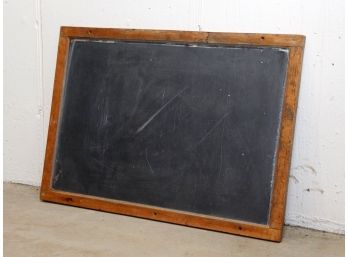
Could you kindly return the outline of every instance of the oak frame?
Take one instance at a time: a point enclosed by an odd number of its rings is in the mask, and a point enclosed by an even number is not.
[[[41,200],[132,216],[217,231],[280,242],[282,237],[289,172],[299,89],[305,37],[300,35],[256,34],[228,33],[181,31],[147,30],[98,28],[73,27],[61,27],[60,34],[50,118],[40,195]],[[224,44],[258,46],[280,47],[289,49],[289,58],[283,105],[279,140],[270,211],[270,216],[268,225],[240,221],[168,209],[146,205],[66,192],[53,189],[51,185],[53,169],[53,162],[61,100],[70,40],[75,38],[131,40],[149,41],[153,42],[157,41],[214,44]]]

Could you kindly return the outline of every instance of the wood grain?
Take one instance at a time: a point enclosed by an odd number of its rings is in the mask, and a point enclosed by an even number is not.
[[[43,173],[42,181],[41,186],[41,192],[45,192],[51,190],[52,171],[53,165],[53,161],[55,146],[59,114],[60,110],[61,98],[63,90],[64,78],[65,72],[68,53],[69,43],[69,38],[61,35],[59,40],[59,44],[57,58],[56,69],[51,107],[51,111],[49,125],[47,140]]]
[[[288,69],[284,101],[283,106],[281,126],[280,136],[278,146],[277,162],[274,177],[274,185],[272,195],[272,200],[270,220],[270,226],[275,229],[282,229],[284,221],[285,210],[287,190],[292,149],[297,105],[297,101],[299,92],[300,78],[303,54],[303,49],[300,47],[291,47],[290,49]]]
[[[58,203],[144,218],[195,227],[252,237],[280,242],[282,235],[290,164],[297,104],[299,90],[303,51],[305,40],[304,36],[296,35],[254,34],[227,33],[180,31],[122,29],[62,27],[60,35],[50,119],[45,158],[40,196],[42,200]],[[281,127],[274,178],[269,225],[264,225],[203,215],[120,201],[54,190],[51,185],[53,165],[58,123],[68,54],[70,38],[85,38],[152,41],[179,42],[191,42],[211,44],[245,45],[254,46],[265,46],[286,48],[290,51],[281,123]]]
[[[150,206],[119,201],[90,196],[89,196],[52,190],[45,192],[41,192],[41,199],[47,201],[63,204],[87,208],[126,215],[166,222],[217,231],[270,240],[275,241],[279,240],[280,233],[280,229],[272,229],[265,225],[261,225],[240,221],[236,221],[192,213],[178,211]]]
[[[226,44],[249,45],[284,47],[298,46],[303,47],[305,39],[303,35],[291,35],[269,34],[243,33],[230,33],[208,32],[183,31],[153,30],[120,29],[85,28],[66,27],[62,27],[61,32],[63,36],[78,38],[89,38],[110,39],[133,40],[166,41],[183,42],[192,42]]]

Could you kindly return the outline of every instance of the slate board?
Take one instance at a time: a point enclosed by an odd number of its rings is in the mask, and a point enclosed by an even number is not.
[[[108,40],[74,39],[70,44],[58,130],[52,184],[53,189],[208,215],[263,224],[268,223],[282,107],[289,53],[287,49],[268,47],[226,46],[216,45],[112,41]]]

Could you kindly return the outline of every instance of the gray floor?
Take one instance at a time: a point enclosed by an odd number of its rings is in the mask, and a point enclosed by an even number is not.
[[[15,184],[4,184],[4,257],[41,257],[57,256],[86,257],[99,256],[104,257],[113,256],[171,256],[197,256],[202,257],[206,256],[261,257],[307,257],[312,256],[335,257],[344,256],[344,236],[291,227],[286,227],[282,243],[277,243],[208,231],[118,215],[60,205],[41,202],[39,200],[38,188]]]

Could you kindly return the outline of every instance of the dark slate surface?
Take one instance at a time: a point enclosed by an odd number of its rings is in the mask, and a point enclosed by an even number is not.
[[[279,130],[280,118],[288,58],[288,53],[285,49],[246,47],[219,47],[199,45],[181,45],[137,42],[97,41],[72,40],[60,122],[54,167],[53,188],[66,191],[127,201],[264,224],[268,223],[273,173]]]

